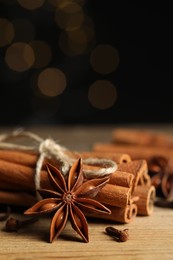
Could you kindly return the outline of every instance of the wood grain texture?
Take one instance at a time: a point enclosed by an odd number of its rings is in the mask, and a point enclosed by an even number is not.
[[[17,233],[7,233],[3,231],[4,223],[1,222],[0,227],[1,231],[0,236],[1,236],[0,251],[0,259],[9,259],[13,260],[22,259],[55,259],[114,259],[112,258],[121,259],[126,259],[130,260],[137,259],[173,259],[173,211],[170,209],[165,209],[155,208],[153,215],[146,217],[138,217],[131,223],[122,225],[106,221],[94,220],[88,219],[89,227],[89,243],[84,243],[72,229],[69,222],[59,238],[51,244],[48,242],[49,232],[49,219],[41,219],[30,227],[21,230]],[[128,241],[120,243],[116,241],[105,233],[105,228],[110,225],[120,229],[129,228],[130,239]]]
[[[49,234],[49,228],[50,218],[42,218],[31,226],[14,233],[8,233],[4,231],[5,222],[0,222],[0,260],[23,260],[40,259],[44,260],[53,259],[72,259],[84,260],[88,259],[95,260],[110,260],[114,259],[119,260],[138,260],[173,259],[173,210],[163,208],[155,207],[152,216],[137,216],[130,224],[121,224],[99,219],[92,219],[88,218],[89,228],[89,243],[84,243],[71,227],[69,222],[66,227],[58,239],[51,243],[48,242]],[[93,142],[98,141],[109,141],[114,126],[107,127],[105,126],[85,127],[81,126],[77,127],[58,127],[53,127],[27,128],[27,131],[33,131],[43,137],[51,137],[58,141],[62,145],[70,149],[82,150],[86,150],[91,148]],[[108,226],[113,226],[120,229],[129,228],[130,240],[121,243],[117,242],[106,234],[105,229]],[[165,131],[173,132],[173,126],[164,127]],[[12,129],[3,127],[0,132],[9,131]],[[22,216],[12,213],[12,216],[22,218]],[[159,129],[163,127],[161,125]]]

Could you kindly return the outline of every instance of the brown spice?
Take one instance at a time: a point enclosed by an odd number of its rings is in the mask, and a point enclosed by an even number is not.
[[[105,205],[111,212],[111,214],[96,212],[90,210],[85,210],[84,214],[88,217],[107,219],[122,223],[128,223],[132,222],[137,215],[149,215],[147,210],[144,211],[144,209],[151,209],[153,205],[153,201],[149,200],[146,192],[146,200],[139,198],[137,203],[137,201],[132,201],[139,195],[137,191],[136,197],[135,198],[131,189],[137,185],[137,190],[139,185],[139,192],[142,187],[146,185],[150,188],[150,178],[148,182],[147,165],[145,160],[134,160],[124,163],[118,164],[118,169],[115,173],[111,174],[109,180],[103,188],[98,193],[94,199]],[[36,197],[32,194],[28,192],[34,190],[34,186],[33,177],[34,169],[32,169],[32,175],[21,173],[20,169],[21,165],[19,164],[14,164],[0,160],[3,163],[1,169],[3,169],[0,179],[4,176],[6,176],[8,181],[6,186],[4,186],[4,182],[0,181],[0,187],[6,190],[0,190],[0,199],[1,203],[8,205],[12,205],[29,207],[33,206],[36,202]],[[52,186],[50,185],[48,173],[45,169],[43,175],[41,170],[41,187],[44,189],[52,189]],[[14,187],[18,190],[19,184],[17,185],[15,181],[16,177],[19,182],[22,189],[28,185],[28,190],[25,192],[21,192],[19,188],[19,190],[12,191]],[[114,192],[111,193],[111,189],[108,189],[109,186],[113,187]],[[9,174],[10,175],[6,175],[7,170],[10,168]],[[30,182],[32,182],[32,189],[30,189]],[[99,195],[100,196],[104,197],[104,199],[99,199]],[[15,176],[15,178],[8,178],[10,176]],[[106,196],[101,196],[104,192]],[[15,170],[15,173],[11,172]],[[85,165],[82,166],[85,168]]]
[[[168,159],[167,159],[164,157],[158,156],[156,157],[157,156],[153,157],[148,161],[149,171],[151,176],[151,180],[152,184],[156,187],[157,193],[157,195],[166,198],[164,199],[168,199],[171,195],[173,187],[173,157],[171,157]]]
[[[132,144],[146,146],[166,147],[173,147],[173,136],[170,134],[166,133],[162,131],[158,131],[149,129],[138,128],[119,128],[117,127],[112,133],[112,142],[117,143],[132,145]]]
[[[139,196],[139,198],[136,202],[136,204],[138,208],[138,215],[148,216],[152,214],[153,212],[154,207],[154,203],[156,196],[156,190],[154,186],[152,185],[148,187],[149,186],[142,186],[138,185],[135,189],[133,193],[133,196]]]
[[[125,207],[125,206],[130,204],[131,194],[131,188],[121,186],[110,184],[106,184],[98,193],[96,197],[97,200],[102,203],[113,206],[121,207]]]
[[[112,206],[104,204],[104,205],[110,209],[111,213],[111,214],[98,213],[90,212],[86,212],[86,216],[89,217],[103,219],[111,220],[112,221],[122,223],[130,223],[136,218],[138,209],[136,204],[133,203],[124,207],[120,207]]]
[[[103,153],[107,152],[118,153],[123,152],[129,154],[131,157],[132,161],[131,163],[134,164],[134,161],[146,161],[148,167],[148,173],[143,171],[141,177],[138,170],[138,177],[136,174],[136,183],[134,186],[139,182],[150,186],[150,183],[156,187],[157,196],[161,196],[165,198],[169,198],[171,189],[173,186],[173,149],[165,147],[160,149],[154,146],[149,146],[145,147],[141,145],[126,144],[104,143],[95,143],[92,149],[96,152],[98,151]],[[126,162],[128,163],[120,164],[118,170],[133,173],[126,168],[131,162]]]
[[[19,220],[12,217],[8,219],[6,223],[5,230],[8,232],[16,232],[21,228],[33,223],[37,221],[39,219],[36,217],[25,220]]]
[[[93,146],[92,150],[95,152],[100,152],[107,153],[105,152],[112,153],[125,153],[130,155],[132,161],[133,160],[144,159],[149,160],[151,157],[156,156],[164,156],[167,158],[173,157],[173,149],[168,147],[163,147],[160,149],[157,148],[159,147],[151,146],[133,145],[134,144],[129,145],[127,144],[113,143],[109,142],[105,143],[97,142],[93,144]]]
[[[89,181],[84,181],[82,166],[82,160],[80,157],[72,166],[69,172],[67,180],[65,178],[57,168],[50,164],[47,164],[47,169],[49,178],[52,185],[53,190],[42,189],[38,190],[43,199],[24,212],[24,214],[34,216],[39,216],[48,213],[53,212],[54,214],[53,218],[51,222],[50,231],[50,242],[53,242],[60,234],[65,227],[69,216],[73,228],[82,238],[85,242],[89,242],[88,230],[88,226],[87,221],[84,214],[85,211],[91,211],[111,214],[110,210],[105,206],[97,201],[93,199],[102,187],[109,181],[109,177],[87,180]]]
[[[12,192],[8,190],[6,191],[1,191],[0,189],[0,203],[7,205],[23,206],[28,207],[32,206],[36,201],[36,197],[33,195],[26,192]]]
[[[129,231],[128,229],[120,230],[117,229],[113,227],[109,226],[110,227],[106,227],[105,232],[106,230],[107,234],[113,237],[119,242],[124,242],[128,240],[129,238]]]
[[[90,157],[103,158],[110,158],[115,160],[118,165],[118,170],[111,174],[109,181],[100,191],[96,190],[95,194],[98,193],[94,199],[101,203],[111,211],[111,215],[106,212],[97,212],[93,210],[87,210],[82,208],[84,215],[99,218],[108,219],[122,223],[130,223],[136,216],[141,214],[141,210],[138,210],[142,207],[142,215],[148,215],[148,211],[144,211],[143,209],[148,208],[148,200],[141,200],[138,195],[135,197],[132,191],[137,186],[139,186],[139,190],[144,186],[150,187],[151,181],[147,172],[147,165],[145,160],[131,160],[127,154],[119,153],[96,153],[92,152],[86,153],[85,152],[80,154],[83,159]],[[0,202],[7,205],[12,205],[30,207],[36,204],[34,176],[35,172],[34,163],[38,157],[38,154],[33,155],[31,159],[31,154],[28,154],[21,151],[19,155],[14,153],[12,157],[10,152],[6,151],[4,155],[3,150],[0,156],[0,169],[1,173],[0,180]],[[50,190],[53,188],[50,184],[45,162],[44,161],[44,166],[41,171],[40,177],[40,186],[44,189]],[[50,163],[60,169],[56,162],[52,162]],[[88,165],[83,164],[84,170]],[[99,195],[105,198],[103,199],[99,199]],[[108,187],[115,187],[112,189],[108,189]],[[106,196],[101,195],[105,193]],[[99,167],[94,165],[93,167]],[[138,198],[138,203],[136,199],[136,198]],[[13,163],[11,162],[15,159]]]

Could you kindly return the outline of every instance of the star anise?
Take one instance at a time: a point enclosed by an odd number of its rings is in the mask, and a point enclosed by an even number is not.
[[[39,194],[44,198],[38,202],[30,208],[25,211],[24,214],[29,215],[34,215],[38,216],[44,214],[54,212],[54,215],[51,222],[50,229],[50,242],[53,242],[60,234],[65,227],[65,226],[69,218],[73,229],[80,235],[85,242],[89,242],[88,225],[84,212],[89,211],[93,211],[102,213],[106,213],[111,214],[110,210],[103,205],[97,201],[93,199],[102,187],[109,181],[109,177],[104,177],[87,180],[86,181],[83,174],[82,165],[82,160],[80,157],[72,166],[69,171],[67,181],[58,168],[49,163],[47,165],[47,170],[50,181],[53,187],[53,190],[43,189],[38,189]]]

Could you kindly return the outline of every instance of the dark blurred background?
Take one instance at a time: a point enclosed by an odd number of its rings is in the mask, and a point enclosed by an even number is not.
[[[173,97],[172,93],[173,81],[173,16],[168,1],[155,4],[145,2],[145,6],[138,2],[131,1],[57,0],[0,0],[0,125],[55,124],[85,124],[148,123],[173,123]]]

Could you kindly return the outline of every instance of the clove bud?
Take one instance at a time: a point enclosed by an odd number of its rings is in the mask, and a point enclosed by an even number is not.
[[[120,230],[117,229],[113,227],[106,227],[106,229],[105,229],[108,235],[112,236],[113,237],[119,242],[124,242],[128,240],[129,238],[129,234],[128,230],[129,231],[128,229]]]
[[[5,231],[6,230],[8,232],[16,232],[21,228],[27,226],[29,224],[31,224],[37,221],[39,219],[37,218],[32,218],[25,220],[22,221],[14,218],[12,217],[10,218],[6,221]]]

